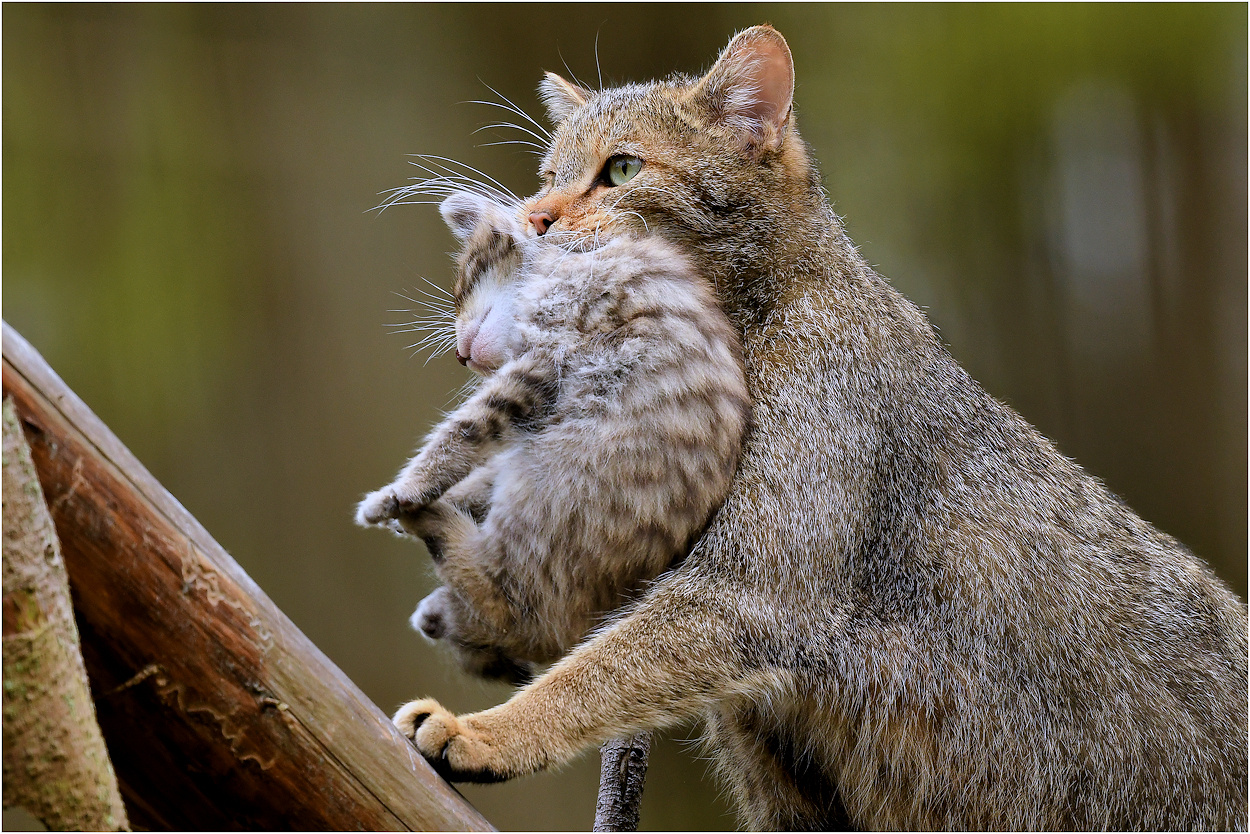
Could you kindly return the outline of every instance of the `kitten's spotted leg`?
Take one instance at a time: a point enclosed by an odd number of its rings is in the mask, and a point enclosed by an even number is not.
[[[487,537],[471,515],[445,498],[436,501],[416,513],[400,515],[396,521],[404,532],[422,539],[431,555],[439,578],[465,598],[473,601],[474,613],[490,634],[505,635],[515,626],[517,614],[515,605],[501,589],[501,573],[503,561],[496,542]]]
[[[701,593],[697,597],[671,582],[667,588],[657,587],[633,613],[582,646],[504,704],[479,713],[456,716],[431,699],[416,700],[400,709],[393,720],[439,771],[453,781],[497,782],[568,762],[580,752],[613,737],[645,729],[660,728],[695,714],[709,703],[746,684],[743,670],[751,667],[740,656],[735,635],[750,633],[738,612]]]
[[[516,432],[530,429],[544,416],[554,397],[558,383],[554,364],[544,357],[527,354],[509,362],[484,382],[475,394],[435,428],[418,454],[413,457],[391,484],[366,496],[358,506],[356,521],[363,526],[388,523],[402,514],[411,514],[432,502],[485,461]]]
[[[480,524],[490,511],[492,495],[496,479],[499,473],[499,455],[473,470],[470,474],[447,490],[441,497],[454,506],[464,511]]]

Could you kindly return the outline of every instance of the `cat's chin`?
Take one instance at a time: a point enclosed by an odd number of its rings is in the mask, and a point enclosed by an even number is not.
[[[597,239],[591,238],[578,238],[572,239],[552,241],[553,244],[564,251],[574,254],[586,254],[591,253],[603,248],[609,241],[602,238]]]
[[[607,233],[601,230],[597,233],[575,231],[561,232],[550,232],[544,236],[543,240],[567,252],[578,254],[585,254],[597,251],[603,248],[621,234],[617,233]]]

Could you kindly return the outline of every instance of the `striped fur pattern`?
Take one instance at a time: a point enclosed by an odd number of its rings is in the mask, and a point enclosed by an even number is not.
[[[685,552],[724,498],[736,466],[750,410],[738,337],[708,286],[668,242],[621,236],[592,251],[569,253],[552,238],[527,237],[511,208],[466,192],[446,199],[442,213],[464,244],[455,285],[459,353],[486,377],[474,394],[437,426],[394,483],[366,497],[359,507],[360,523],[388,525],[426,541],[444,585],[422,602],[412,620],[427,636],[448,641],[470,672],[516,679],[525,677],[530,663],[551,661],[566,653],[605,614],[620,608]]]
[[[456,780],[497,780],[560,765],[606,739],[702,716],[717,769],[751,829],[1244,829],[1247,823],[1247,607],[1180,543],[1150,526],[1012,411],[985,393],[948,354],[921,312],[868,267],[830,208],[791,113],[793,74],[789,49],[775,29],[757,26],[736,36],[707,75],[593,91],[547,77],[541,88],[558,127],[543,163],[544,187],[524,208],[549,213],[552,232],[592,241],[642,233],[673,242],[714,285],[742,338],[753,419],[727,499],[685,559],[651,585],[625,612],[501,706],[459,717],[428,698],[405,706],[394,719],[438,769]],[[643,160],[636,177],[614,189],[598,184],[603,164],[616,153]]]

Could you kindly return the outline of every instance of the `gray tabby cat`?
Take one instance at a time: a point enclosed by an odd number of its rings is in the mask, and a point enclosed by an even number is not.
[[[560,765],[606,739],[703,716],[712,757],[750,828],[1242,829],[1247,823],[1247,613],[1245,605],[1180,543],[1149,525],[1006,406],[989,396],[950,356],[921,312],[868,266],[836,219],[794,120],[792,54],[779,32],[762,25],[736,35],[707,74],[591,91],[549,74],[540,89],[557,129],[542,164],[543,188],[523,205],[534,231],[592,242],[649,234],[673,243],[713,285],[742,338],[753,419],[728,496],[683,561],[651,583],[626,612],[500,706],[461,716],[426,698],[404,706],[394,719],[435,767],[455,780],[497,781]]]
[[[393,483],[365,497],[358,507],[357,523],[387,526],[425,539],[444,584],[421,603],[412,622],[430,638],[448,640],[467,669],[488,676],[525,679],[529,662],[546,662],[565,654],[605,613],[617,609],[685,552],[725,497],[739,454],[750,411],[738,338],[708,285],[667,242],[623,236],[585,252],[568,252],[551,237],[527,236],[514,208],[475,195],[458,192],[443,202],[441,213],[464,246],[455,287],[457,357],[486,378],[477,392],[437,426]]]

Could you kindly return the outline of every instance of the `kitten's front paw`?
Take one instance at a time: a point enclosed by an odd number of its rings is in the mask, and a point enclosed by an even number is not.
[[[422,699],[405,704],[395,715],[393,721],[397,728],[413,741],[418,749],[436,771],[448,781],[486,783],[503,781],[515,775],[501,761],[500,752],[493,743],[489,733],[476,726],[473,716],[457,717],[432,699]]]
[[[396,518],[400,512],[399,502],[392,487],[388,486],[366,495],[358,505],[355,518],[356,523],[361,526],[388,525],[389,521]]]
[[[414,516],[422,511],[438,498],[438,492],[430,487],[415,489],[398,484],[391,484],[365,496],[357,506],[356,523],[361,526],[385,526],[397,532],[403,532],[398,521],[407,516]]]

